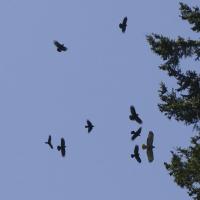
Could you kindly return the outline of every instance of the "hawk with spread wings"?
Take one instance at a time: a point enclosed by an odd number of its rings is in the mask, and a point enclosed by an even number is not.
[[[65,152],[66,145],[65,147],[65,142],[64,138],[61,138],[61,142],[60,146],[57,146],[57,150],[60,151],[61,151],[61,154],[64,158],[65,154],[66,150]]]
[[[153,146],[154,135],[155,134],[151,131],[150,130],[147,138],[147,143],[142,145],[142,148],[145,150],[146,149],[148,160],[150,162],[152,162],[154,159],[153,148],[155,148],[155,146]]]

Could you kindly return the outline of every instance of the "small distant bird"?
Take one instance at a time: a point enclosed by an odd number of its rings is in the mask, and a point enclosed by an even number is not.
[[[54,44],[57,48],[58,53],[59,52],[68,50],[67,49],[67,47],[63,46],[65,45],[58,42],[59,41],[54,40]]]
[[[149,131],[148,138],[147,136],[147,141],[146,145],[144,144],[142,145],[142,149],[146,149],[147,153],[148,161],[151,162],[154,160],[153,149],[154,148],[156,147],[154,146],[153,145],[154,135],[152,131]]]
[[[90,133],[94,126],[93,125],[89,120],[85,121],[87,122],[87,126],[86,124],[85,128],[88,128],[88,133]]]
[[[127,25],[127,17],[124,17],[123,22],[119,24],[119,28],[121,29],[123,33],[125,33]]]
[[[51,135],[49,135],[48,140],[48,141],[44,143],[49,145],[51,149],[53,149],[53,145],[51,143]]]
[[[134,154],[131,154],[131,158],[134,158],[134,156],[136,160],[140,163],[141,163],[141,159],[139,153],[139,146],[137,145],[135,145],[134,152]]]
[[[65,150],[66,146],[65,147],[65,142],[64,138],[61,138],[61,145],[59,146],[57,146],[57,150],[60,151],[61,151],[61,154],[64,158],[65,154]]]
[[[130,106],[131,115],[129,117],[130,120],[134,120],[140,124],[142,124],[142,120],[141,120],[136,112],[135,108],[133,107],[135,106]]]
[[[140,135],[142,128],[141,126],[136,132],[134,131],[131,132],[132,136],[132,138],[130,139],[135,140],[139,135],[140,137]]]

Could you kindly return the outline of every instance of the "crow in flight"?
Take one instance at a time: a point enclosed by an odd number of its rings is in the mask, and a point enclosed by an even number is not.
[[[90,133],[94,126],[93,125],[88,119],[87,121],[87,126],[86,124],[85,128],[88,128],[88,133]]]
[[[123,22],[119,24],[119,28],[121,29],[123,33],[125,33],[127,25],[127,17],[124,17]]]
[[[156,147],[154,146],[153,145],[154,135],[152,131],[149,131],[148,138],[147,136],[147,141],[146,146],[144,143],[142,146],[143,149],[146,149],[147,153],[148,161],[151,162],[154,160],[153,149],[154,148]]]
[[[66,145],[65,147],[65,142],[64,138],[61,138],[61,145],[59,146],[57,146],[57,149],[59,152],[60,150],[63,157],[65,156],[65,151]]]
[[[140,135],[142,128],[141,126],[136,132],[134,131],[131,132],[132,136],[132,138],[130,139],[135,140],[139,135],[140,137]]]
[[[58,53],[59,52],[68,50],[66,49],[68,48],[63,45],[65,44],[60,44],[58,41],[54,40],[54,44],[57,48]]]
[[[137,145],[135,145],[134,152],[134,154],[131,154],[131,158],[134,158],[134,156],[136,160],[140,163],[141,163],[141,159],[139,153],[139,146]]]
[[[130,106],[131,115],[129,117],[130,120],[134,120],[140,124],[142,124],[142,120],[141,120],[136,112],[135,108],[133,107],[135,106]]]
[[[44,143],[49,145],[51,149],[53,149],[53,145],[51,143],[51,135],[49,135],[48,140],[48,141]]]

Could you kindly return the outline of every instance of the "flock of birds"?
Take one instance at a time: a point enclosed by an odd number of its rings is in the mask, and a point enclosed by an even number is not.
[[[152,162],[154,160],[153,149],[156,146],[153,146],[154,134],[152,131],[149,131],[146,144],[144,144],[142,145],[142,149],[146,150],[149,163],[150,162]],[[130,114],[129,119],[135,121],[140,124],[142,124],[143,123],[135,109],[134,106],[131,106],[130,108],[131,116]],[[137,145],[135,145],[134,152],[134,154],[131,154],[131,157],[136,159],[140,164],[141,162],[141,160],[139,152],[139,146]],[[137,131],[133,131],[131,132],[132,136],[131,139],[134,140],[141,135],[142,127],[140,127]]]
[[[65,139],[63,138],[61,138],[61,142],[60,145],[57,146],[57,150],[60,151],[61,151],[61,155],[64,157],[66,152],[65,147],[66,149],[65,143]],[[90,133],[92,130],[94,126],[90,120],[85,121],[87,122],[87,126],[86,124],[85,127],[86,128],[88,129],[88,133]],[[48,141],[44,143],[49,145],[52,150],[53,148],[53,146],[51,140],[51,135],[49,135],[48,140]]]
[[[146,144],[144,144],[142,145],[142,149],[146,150],[147,154],[148,161],[151,162],[154,160],[153,150],[154,146],[153,147],[154,133],[151,131],[149,131]],[[141,124],[143,123],[135,109],[134,106],[130,106],[130,109],[131,115],[129,115],[129,119],[138,123]],[[65,140],[64,138],[61,138],[61,142],[60,145],[57,146],[57,150],[60,151],[62,156],[64,157],[66,153],[66,149]],[[139,146],[137,145],[135,145],[134,152],[135,153],[131,154],[131,158],[135,158],[137,161],[137,162],[141,163],[141,160],[139,152]],[[56,46],[58,52],[67,51],[68,48],[64,46],[65,45],[58,42],[59,41],[54,41],[54,45]],[[125,33],[127,25],[127,17],[124,17],[123,21],[119,24],[119,28],[121,29],[122,33]],[[136,131],[132,131],[131,134],[132,135],[131,139],[134,140],[141,135],[142,127],[141,127]],[[84,127],[88,129],[88,133],[90,133],[94,127],[94,126],[90,120],[88,120],[86,121],[87,125]],[[51,135],[49,135],[48,140],[48,141],[44,143],[49,145],[52,150],[53,148],[53,146],[51,140]]]

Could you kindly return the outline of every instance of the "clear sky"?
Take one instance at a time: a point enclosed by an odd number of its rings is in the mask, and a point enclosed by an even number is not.
[[[1,135],[0,144],[0,200],[44,200],[67,199],[76,200],[80,199],[87,200],[129,200],[136,199],[143,200],[148,199],[161,200],[178,199],[185,200],[189,198],[185,190],[178,187],[165,169],[163,163],[171,158],[170,150],[178,146],[187,146],[192,135],[192,127],[186,127],[181,123],[166,118],[158,109],[157,105],[159,101],[158,92],[160,82],[164,81],[173,87],[173,81],[163,72],[158,69],[161,59],[152,52],[144,36],[151,33],[158,33],[175,38],[179,35],[186,37],[197,38],[197,34],[192,33],[189,24],[181,20],[179,16],[179,1],[175,0],[166,1],[162,0],[141,1],[125,0],[70,0],[66,1],[40,0],[29,1],[25,0],[0,0],[0,22],[1,26],[0,49],[0,131]],[[128,119],[130,105],[134,105],[143,121],[141,137],[132,142],[130,132],[139,128],[138,124]],[[141,148],[150,130],[155,133],[154,142],[156,147],[154,153],[155,159],[153,163],[148,163],[146,153]],[[65,137],[67,148],[66,157],[62,158],[56,147],[59,143],[61,137]],[[131,159],[130,155],[133,151],[135,144],[140,145],[141,164]],[[65,44],[68,48],[68,52],[58,53],[53,44],[53,39]],[[127,15],[128,25],[126,33],[122,34],[118,27],[119,22]],[[84,128],[86,119],[90,119],[96,125],[90,135]],[[50,133],[52,137],[54,151],[44,144]],[[192,6],[199,5],[199,0],[184,0]]]

